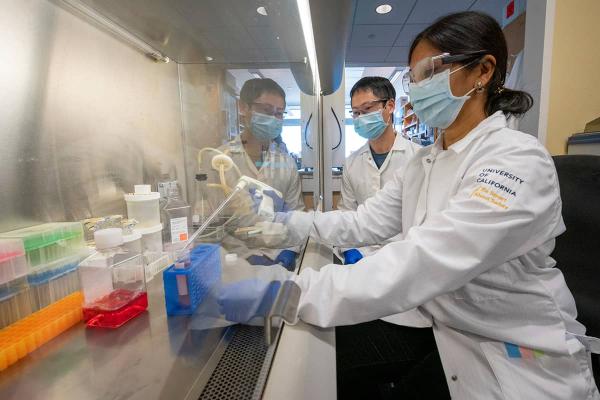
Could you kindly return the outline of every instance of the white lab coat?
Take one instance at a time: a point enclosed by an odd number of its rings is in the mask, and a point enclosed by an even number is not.
[[[407,162],[421,146],[406,139],[397,134],[395,140],[383,164],[378,168],[371,154],[370,146],[368,142],[349,156],[344,163],[341,188],[341,197],[337,209],[345,211],[354,211],[369,198],[382,188],[388,182],[392,180],[395,173],[403,168]],[[380,248],[379,244],[370,246],[363,246],[357,249],[365,256],[370,255]],[[343,259],[342,253],[348,248],[340,248],[338,255]],[[389,240],[400,239],[401,235]]]
[[[352,154],[345,160],[342,177],[341,196],[338,209],[344,211],[354,211],[369,198],[391,181],[396,173],[403,168],[408,161],[421,146],[408,140],[397,133],[394,143],[382,165],[378,168],[371,154],[370,146],[368,142]],[[386,322],[413,327],[431,327],[431,319],[414,308],[406,312],[382,318]],[[363,257],[375,253],[382,246],[376,245],[357,247]],[[338,257],[343,260],[343,252],[349,249],[336,247],[335,251]],[[402,233],[384,242],[383,244],[402,239]]]
[[[549,256],[554,246],[554,238],[564,231],[558,182],[552,159],[534,137],[506,128],[506,117],[499,111],[486,119],[464,138],[443,151],[440,139],[433,145],[419,150],[403,171],[355,212],[337,211],[310,216],[294,212],[290,219],[290,228],[301,227],[312,218],[312,236],[338,246],[380,243],[402,231],[405,240],[393,242],[352,266],[327,265],[319,271],[306,269],[295,279],[302,291],[299,307],[299,318],[322,327],[359,323],[417,307],[433,318],[433,328],[451,395],[458,399],[600,399],[591,372],[588,353],[598,344],[591,338],[585,339],[585,327],[576,321],[575,303],[560,271]],[[506,342],[520,347],[520,358],[511,357]]]
[[[241,174],[261,181],[281,192],[286,206],[290,210],[304,210],[305,207],[301,189],[301,181],[296,164],[285,148],[284,144],[271,143],[268,150],[263,152],[263,163],[257,167],[247,153],[238,137],[234,140],[218,149],[228,154],[240,170]],[[240,256],[245,258],[252,254],[265,255],[272,259],[276,258],[282,249],[246,249],[243,242],[228,238],[230,250],[238,251]],[[236,184],[239,177],[235,169],[231,169],[225,174],[228,185],[233,188]],[[219,194],[219,200],[216,204],[224,199],[224,195],[220,189],[215,189]],[[300,246],[287,248],[297,253],[300,251]],[[212,183],[218,183],[216,177]]]

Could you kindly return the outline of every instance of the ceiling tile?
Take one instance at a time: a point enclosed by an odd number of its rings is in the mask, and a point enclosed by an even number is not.
[[[417,0],[358,0],[357,6],[354,19],[354,24],[403,24],[416,1]],[[382,4],[388,4],[392,6],[392,10],[386,14],[379,14],[375,12],[376,7]]]
[[[416,5],[407,22],[413,24],[421,23],[430,24],[440,17],[448,14],[467,10],[473,2],[473,0],[418,0]]]
[[[350,45],[351,47],[368,46],[391,46],[394,42],[402,26],[403,25],[354,25]]]
[[[504,6],[504,2],[496,0],[477,0],[472,6],[469,10],[483,12],[488,14],[498,21],[500,25],[502,23],[502,18]]]
[[[394,44],[394,46],[410,46],[415,36],[429,26],[429,24],[405,24],[400,33],[398,38]]]
[[[390,47],[377,47],[374,46],[370,47],[354,47],[349,49],[346,55],[346,61],[352,63],[357,64],[363,62],[367,63],[378,62],[384,62],[388,54]]]
[[[391,62],[396,62],[405,65],[408,63],[408,53],[409,47],[402,46],[404,47],[392,47],[392,48],[388,55],[386,60],[384,61]]]
[[[388,78],[392,75],[396,68],[394,67],[367,67],[369,68],[365,68],[363,72],[363,76],[378,76]]]

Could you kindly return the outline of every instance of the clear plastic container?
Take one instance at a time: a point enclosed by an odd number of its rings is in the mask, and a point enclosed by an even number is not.
[[[0,329],[4,328],[33,313],[26,276],[21,277],[7,282],[0,283]]]
[[[138,232],[133,232],[126,235],[124,231],[123,239],[124,243],[123,242],[123,247],[129,252],[133,254],[142,254],[143,250],[142,243],[142,235]]]
[[[146,286],[144,264],[141,254],[130,254],[123,246],[122,229],[111,228],[95,232],[95,239],[97,252],[80,263],[79,272],[84,298],[83,315],[88,327],[118,328],[147,309],[148,304]]]
[[[80,250],[79,254],[63,258],[39,267],[30,273],[27,277],[31,299],[31,303],[33,311],[39,310],[79,290],[80,287],[77,270],[79,264],[89,253],[88,249]]]
[[[0,234],[0,238],[22,239],[27,261],[30,271],[66,257],[77,254],[85,245],[83,227],[81,223],[77,222],[65,222],[61,223],[48,223],[17,230]]]
[[[151,192],[151,185],[135,185],[134,188],[135,192],[130,194],[125,194],[124,197],[127,204],[128,219],[135,219],[138,223],[137,228],[147,228],[160,224],[160,209],[159,204],[160,194],[157,192]]]
[[[27,273],[27,265],[25,257],[25,253],[22,241],[17,239],[0,239],[0,284],[3,284],[23,276]]]
[[[163,228],[161,224],[155,225],[157,226],[141,229],[134,229],[134,231],[142,235],[141,243],[142,245],[142,254],[151,253],[163,253],[162,230]]]

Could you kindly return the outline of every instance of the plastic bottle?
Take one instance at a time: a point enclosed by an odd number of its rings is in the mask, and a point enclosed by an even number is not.
[[[192,218],[192,225],[195,231],[203,224],[206,219],[211,214],[212,210],[209,203],[207,199],[207,174],[203,173],[198,173],[200,174],[196,174],[195,197]]]
[[[191,207],[181,198],[178,185],[173,183],[169,188],[167,201],[163,209],[163,234],[165,243],[170,244],[169,248],[174,249],[182,247],[187,241],[189,237],[189,229],[191,226]]]
[[[160,222],[159,201],[160,195],[158,192],[151,192],[151,185],[134,185],[134,193],[126,194],[124,195],[127,205],[128,218],[136,220],[138,228],[146,228],[158,225]]]
[[[117,328],[147,309],[148,304],[143,260],[141,254],[132,254],[123,247],[123,237],[121,228],[109,228],[94,232],[96,252],[80,263],[79,270],[81,284],[84,296],[83,316],[88,327]]]

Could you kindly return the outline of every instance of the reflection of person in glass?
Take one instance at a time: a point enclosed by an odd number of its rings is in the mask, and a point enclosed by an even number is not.
[[[286,104],[284,91],[274,80],[266,78],[262,79],[257,78],[246,81],[240,92],[239,111],[242,130],[240,135],[221,149],[229,155],[238,167],[241,173],[261,181],[276,189],[282,193],[286,208],[290,210],[303,210],[304,206],[301,189],[301,184],[296,164],[288,153],[285,145],[282,140],[281,135]],[[287,268],[293,267],[299,249],[293,248],[281,251],[263,249],[247,258],[250,263],[260,265],[281,264]],[[238,177],[233,170],[229,170],[227,177],[230,186],[234,186]]]

